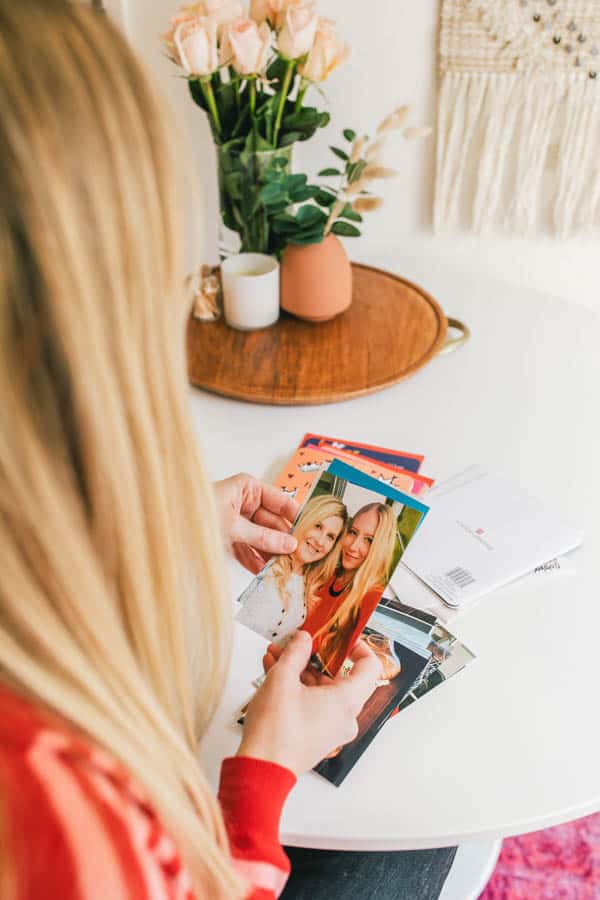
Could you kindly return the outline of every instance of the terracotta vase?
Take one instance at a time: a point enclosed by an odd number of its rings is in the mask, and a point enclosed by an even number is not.
[[[352,271],[350,262],[343,246],[335,235],[330,234],[321,243],[302,246],[290,244],[285,248],[281,261],[280,304],[284,310],[304,320],[315,322],[326,321],[341,313],[349,307],[352,297]]]

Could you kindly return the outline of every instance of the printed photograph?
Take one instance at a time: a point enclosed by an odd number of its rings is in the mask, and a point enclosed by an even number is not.
[[[336,459],[320,476],[292,528],[299,544],[293,554],[274,558],[264,568],[239,598],[241,607],[236,619],[272,642],[283,645],[297,629],[302,628],[313,636],[312,665],[320,671],[333,677],[337,673],[380,601],[390,577],[428,510],[422,503],[383,484]]]
[[[438,622],[432,631],[426,648],[429,658],[427,665],[398,708],[403,709],[452,677],[462,670],[477,657],[473,653],[444,627]]]
[[[333,459],[340,459],[357,469],[401,492],[423,499],[433,482],[430,478],[387,464],[374,462],[369,458],[353,455],[329,446],[325,447],[310,446],[298,448],[273,482],[287,495],[301,504],[305,501],[322,472],[327,470]]]
[[[428,657],[408,648],[371,628],[366,628],[363,633],[363,638],[377,654],[382,664],[385,680],[375,691],[367,701],[358,717],[358,734],[352,742],[335,750],[324,760],[314,769],[334,785],[339,786],[376,736],[381,728],[400,704],[403,698],[420,676],[428,664]]]
[[[314,446],[321,447],[330,447],[370,459],[400,467],[413,472],[418,472],[424,459],[423,455],[394,450],[375,446],[363,443],[351,442],[329,436],[308,433],[303,436],[300,447]]]
[[[358,718],[359,731],[357,737],[346,746],[338,748],[315,768],[318,773],[337,786],[342,782],[379,731],[389,719],[456,674],[475,659],[475,655],[438,621],[424,611],[403,604],[388,589],[361,636],[380,659],[384,680],[365,705]]]
[[[358,718],[359,731],[356,738],[349,744],[337,748],[324,760],[315,767],[316,771],[338,787],[358,761],[385,722],[463,669],[477,657],[439,621],[426,611],[402,603],[389,585],[385,589],[379,604],[369,619],[369,625],[363,629],[362,637],[381,662],[382,676],[378,687],[365,705]],[[243,725],[245,708],[235,717],[238,724]],[[258,688],[264,676],[253,682]],[[350,662],[346,661],[344,666],[350,668]]]

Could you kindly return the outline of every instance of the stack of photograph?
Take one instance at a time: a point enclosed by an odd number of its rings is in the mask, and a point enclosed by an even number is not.
[[[350,656],[353,646],[362,638],[381,662],[381,680],[359,716],[357,737],[350,743],[336,749],[316,767],[317,773],[339,786],[387,720],[465,667],[475,656],[432,615],[404,604],[388,583],[407,548],[429,511],[422,498],[433,481],[417,474],[423,457],[406,453],[396,466],[371,454],[395,453],[363,445],[351,445],[309,434],[276,483],[303,504],[292,529],[298,544],[293,554],[272,558],[239,598],[238,621],[266,638],[275,657],[299,628],[308,632],[313,639],[311,669],[320,678],[343,678],[352,666]],[[330,442],[321,449],[322,440]]]

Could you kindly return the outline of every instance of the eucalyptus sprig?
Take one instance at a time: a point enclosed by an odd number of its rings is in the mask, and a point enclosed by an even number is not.
[[[382,165],[381,158],[388,139],[395,131],[407,140],[414,140],[428,135],[432,129],[426,128],[405,127],[410,107],[402,106],[384,119],[379,125],[374,139],[357,135],[353,129],[343,129],[343,142],[346,148],[332,145],[330,149],[336,160],[336,165],[322,169],[317,175],[328,180],[325,184],[309,184],[306,175],[289,175],[285,170],[285,159],[276,157],[263,174],[264,184],[259,197],[269,216],[273,251],[279,256],[288,243],[303,245],[319,243],[330,234],[346,237],[359,237],[361,232],[358,226],[363,222],[363,213],[374,211],[383,204],[383,197],[370,191],[374,182],[395,178],[400,174],[399,170]]]
[[[263,174],[264,185],[260,193],[260,200],[266,211],[270,226],[270,250],[279,257],[288,243],[304,245],[323,241],[327,214],[318,201],[321,187],[309,184],[306,174],[289,174],[286,170],[286,157],[275,157]]]

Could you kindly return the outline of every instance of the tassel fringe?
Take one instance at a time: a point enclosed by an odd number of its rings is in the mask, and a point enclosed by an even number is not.
[[[546,229],[565,237],[581,230],[592,230],[600,225],[600,84],[578,74],[566,73],[549,76],[537,72],[499,73],[447,72],[442,77],[439,100],[434,227],[439,231],[464,225],[483,235],[498,226],[510,232],[527,235]]]

